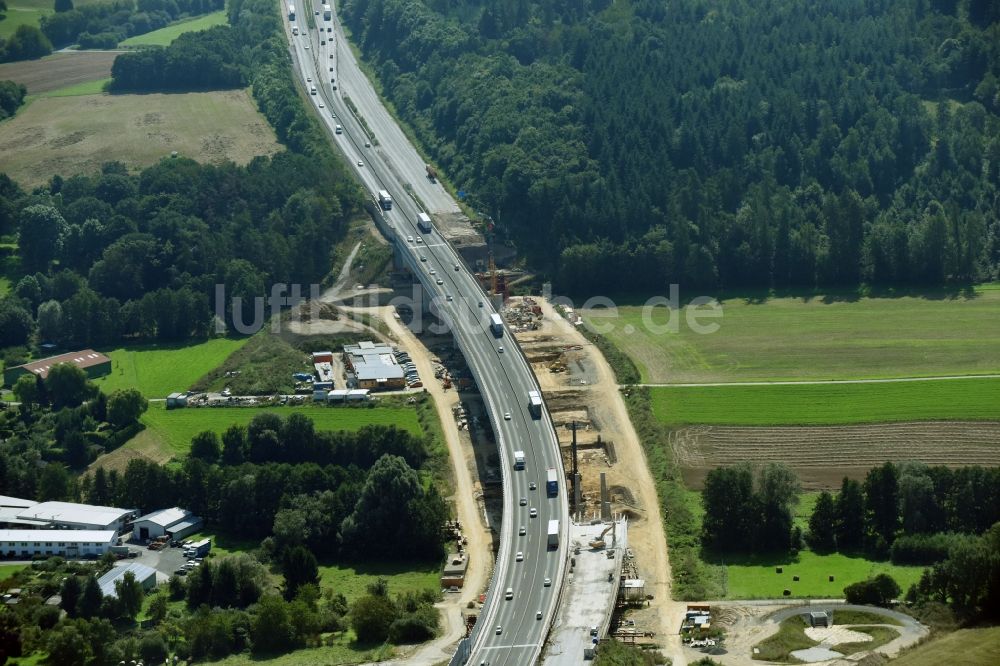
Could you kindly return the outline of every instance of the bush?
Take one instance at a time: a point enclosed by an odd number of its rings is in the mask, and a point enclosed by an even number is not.
[[[880,574],[872,578],[850,585],[843,589],[847,602],[851,604],[874,605],[887,607],[899,596],[901,589],[894,579],[887,574]]]
[[[890,557],[893,564],[906,565],[930,565],[948,558],[949,548],[958,541],[967,538],[965,535],[950,533],[938,533],[936,534],[908,535],[897,538],[890,549]]]

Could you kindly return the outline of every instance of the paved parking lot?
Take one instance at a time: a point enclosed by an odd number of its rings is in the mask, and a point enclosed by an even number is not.
[[[167,547],[158,551],[150,550],[144,546],[129,544],[130,550],[138,552],[139,557],[127,560],[133,562],[139,562],[157,570],[157,583],[166,582],[180,568],[188,561],[183,555],[183,547]]]

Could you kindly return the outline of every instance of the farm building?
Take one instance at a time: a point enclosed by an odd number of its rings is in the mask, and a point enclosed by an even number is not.
[[[344,364],[351,382],[359,389],[384,390],[404,388],[406,384],[403,368],[399,365],[392,348],[388,344],[363,341],[355,345],[345,345],[343,355]]]
[[[147,592],[156,586],[156,570],[140,563],[130,563],[122,566],[114,566],[106,573],[99,577],[97,581],[103,596],[117,598],[116,582],[123,579],[126,573],[131,572],[142,587]]]
[[[173,539],[180,539],[199,530],[203,523],[202,519],[194,515],[189,511],[176,507],[156,511],[137,518],[132,525],[133,538],[141,541],[145,541],[163,536],[168,536]]]
[[[57,555],[68,558],[103,555],[116,543],[117,533],[113,530],[89,530],[15,529],[7,530],[0,530],[0,556],[23,558],[29,558],[39,555]]]
[[[31,526],[49,529],[112,530],[117,533],[123,531],[128,523],[137,515],[138,511],[111,507],[52,501],[39,503],[31,502],[26,506],[7,509],[0,507],[0,522],[13,525]]]
[[[51,357],[12,367],[4,370],[4,386],[12,386],[21,375],[30,374],[46,378],[51,367],[61,363],[74,364],[83,369],[90,378],[94,378],[110,374],[111,370],[111,361],[107,356],[90,349],[74,352]]]
[[[166,399],[166,409],[173,409],[187,407],[188,393],[175,392],[168,395]]]

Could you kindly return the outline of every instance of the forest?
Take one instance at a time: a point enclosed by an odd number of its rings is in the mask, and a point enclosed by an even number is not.
[[[778,0],[583,1],[559,3],[542,0],[347,0],[343,16],[381,79],[382,89],[473,208],[494,221],[499,241],[513,240],[528,262],[547,273],[566,292],[661,290],[670,282],[722,289],[876,285],[937,285],[998,278],[1000,249],[1000,7],[989,0],[819,0],[810,4]]]
[[[75,43],[84,49],[117,48],[118,43],[129,37],[157,30],[180,18],[199,15],[223,9],[225,0],[120,0],[114,0],[75,7],[72,0],[55,0],[55,14],[42,17],[41,30],[56,48]]]

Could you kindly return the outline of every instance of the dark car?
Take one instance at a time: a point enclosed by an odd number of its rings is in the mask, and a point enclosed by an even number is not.
[[[188,572],[187,569],[183,568],[178,568],[180,569],[175,570],[174,575],[181,576],[186,576]]]

